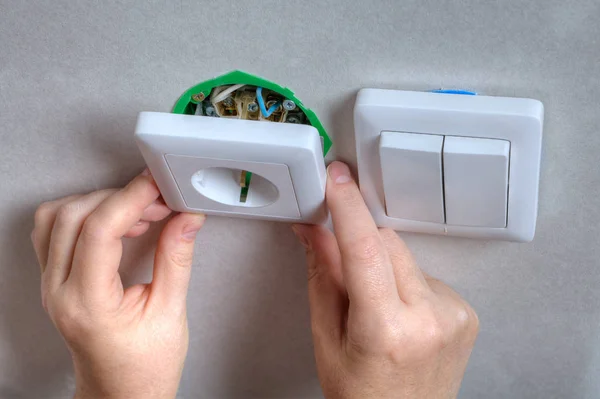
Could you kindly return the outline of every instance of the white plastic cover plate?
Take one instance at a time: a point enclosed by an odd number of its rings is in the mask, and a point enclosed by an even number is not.
[[[320,137],[316,129],[308,125],[303,125],[151,112],[144,112],[139,115],[136,131],[137,143],[166,203],[171,209],[182,212],[200,212],[214,215],[233,216],[271,220],[310,223],[320,223],[326,221],[327,213],[324,202],[326,175]],[[241,198],[241,185],[242,171],[252,172],[252,176],[246,198]]]
[[[536,226],[544,107],[540,101],[529,99],[459,95],[374,89],[363,89],[358,94],[354,111],[357,159],[361,191],[377,225],[403,231],[526,242],[533,239]],[[393,217],[387,215],[385,190],[393,192],[401,188],[384,188],[384,175],[407,175],[406,171],[398,172],[398,168],[406,164],[406,159],[392,158],[388,153],[382,166],[381,151],[404,151],[408,148],[414,153],[417,147],[386,137],[386,144],[380,148],[380,139],[383,131],[388,137],[392,132],[444,136],[444,144],[452,142],[451,151],[442,156],[442,184],[445,192],[444,207],[444,223]],[[438,193],[430,188],[432,178],[429,172],[428,186],[421,186],[411,193],[427,192]],[[417,181],[423,169],[416,166],[412,171],[411,182]],[[491,139],[487,141],[457,140],[453,138]],[[403,194],[402,201],[410,200],[411,190]],[[446,166],[452,169],[451,177],[443,175]],[[431,198],[422,198],[423,202],[435,204]],[[426,165],[428,169],[435,170],[436,164]],[[483,175],[477,169],[478,165],[485,168]],[[485,207],[485,201],[491,201],[489,207]],[[419,157],[420,162],[428,158]],[[381,171],[389,167],[391,171]]]

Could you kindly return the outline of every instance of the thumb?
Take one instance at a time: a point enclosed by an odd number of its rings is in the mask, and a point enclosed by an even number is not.
[[[204,214],[195,214],[181,213],[172,218],[165,226],[160,236],[155,256],[152,286],[152,292],[160,302],[169,307],[185,307],[185,303],[191,274],[191,267],[193,259],[194,246],[196,235],[203,225],[205,218]]]
[[[347,304],[341,271],[341,257],[336,238],[330,230],[322,226],[294,225],[292,229],[306,250],[308,269],[308,291],[312,329],[316,345],[319,341],[329,345],[331,338],[341,338]]]

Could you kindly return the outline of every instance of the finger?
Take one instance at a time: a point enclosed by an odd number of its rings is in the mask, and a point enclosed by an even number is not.
[[[114,193],[114,190],[101,190],[78,198],[74,200],[64,204],[58,209],[51,235],[47,267],[44,280],[50,290],[54,290],[67,279],[71,266],[77,240],[83,225],[87,217],[107,198]]]
[[[172,212],[172,210],[166,206],[166,204],[159,198],[147,207],[144,211],[140,219],[141,221],[154,222],[160,221],[164,219],[169,216]],[[119,189],[110,189],[104,191],[109,191],[115,193],[119,191]]]
[[[410,303],[420,299],[430,291],[429,287],[420,269],[414,260],[409,250],[402,239],[392,229],[380,229],[380,234],[392,262],[396,283],[400,297],[404,302]]]
[[[152,301],[160,303],[161,307],[168,309],[185,309],[186,298],[191,272],[195,239],[205,220],[205,216],[201,214],[192,214],[182,213],[171,219],[164,227],[159,239],[155,256],[151,296]]]
[[[308,291],[312,330],[316,340],[324,339],[326,343],[342,341],[343,328],[346,312],[346,302],[342,279],[341,264],[341,256],[336,239],[332,232],[322,226],[294,225],[293,230],[299,240],[305,248],[308,266]]]
[[[32,232],[31,237],[38,261],[40,265],[41,271],[43,273],[47,265],[51,234],[58,210],[62,205],[81,197],[80,195],[73,195],[58,200],[42,203],[35,212],[34,221],[34,228]]]
[[[142,217],[140,218],[142,221],[153,222],[161,221],[167,217],[172,213],[172,210],[163,203],[157,200],[146,208],[143,213]]]
[[[124,237],[131,238],[139,237],[147,232],[150,226],[150,222],[140,221],[127,232],[124,236]]]
[[[42,272],[46,269],[48,258],[51,234],[58,211],[64,205],[79,199],[84,195],[72,195],[61,199],[44,203],[36,210],[34,220],[35,224],[31,236],[32,241]],[[162,200],[159,199],[145,209],[141,221],[155,222],[162,220],[170,215],[172,211],[166,206]],[[148,230],[149,225],[140,223],[140,226],[134,226],[131,231],[127,233],[126,237],[136,237]],[[100,190],[106,193],[115,193],[119,189]]]
[[[330,210],[337,239],[342,259],[342,271],[351,306],[353,304],[369,312],[378,312],[385,311],[387,307],[396,305],[400,303],[391,262],[377,228],[351,175],[349,168],[341,162],[333,162],[328,169],[328,177],[326,195],[327,204]]]
[[[125,187],[112,195],[99,205],[85,221],[78,239],[73,260],[73,266],[69,278],[86,288],[86,293],[104,294],[114,284],[122,254],[122,243],[121,239],[141,218],[146,208],[152,204],[159,196],[158,189],[149,173],[146,172],[138,176]]]
[[[123,237],[132,238],[138,237],[144,234],[149,230],[150,226],[150,222],[157,222],[162,220],[169,216],[173,211],[163,203],[158,200],[152,204],[145,209],[140,221],[135,224]]]

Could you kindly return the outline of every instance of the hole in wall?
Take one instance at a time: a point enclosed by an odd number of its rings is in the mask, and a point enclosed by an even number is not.
[[[276,186],[267,179],[253,172],[246,194],[243,189],[244,173],[249,173],[242,170],[222,167],[211,167],[200,170],[193,175],[191,181],[194,188],[202,195],[216,202],[232,206],[240,206],[254,208],[263,207],[273,204],[279,197],[279,192]]]

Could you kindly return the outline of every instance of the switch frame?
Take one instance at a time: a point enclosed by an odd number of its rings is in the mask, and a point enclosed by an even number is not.
[[[539,184],[544,108],[541,102],[533,99],[481,96],[467,96],[437,93],[374,89],[362,89],[357,96],[354,111],[354,120],[359,180],[362,194],[378,226],[391,228],[395,230],[475,238],[528,242],[534,239],[537,219]],[[509,141],[511,145],[509,179],[507,224],[505,228],[459,226],[392,218],[386,215],[383,185],[379,151],[379,139],[382,131],[391,131],[464,137],[499,139]]]

